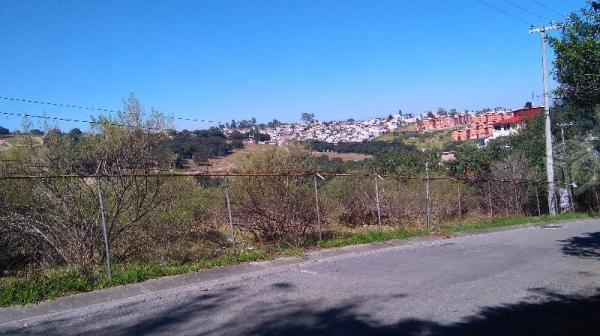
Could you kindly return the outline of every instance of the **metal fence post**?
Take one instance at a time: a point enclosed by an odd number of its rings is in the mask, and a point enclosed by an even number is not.
[[[375,174],[374,178],[375,182],[375,186],[376,202],[377,211],[378,221],[378,225],[380,229],[382,228],[381,217],[380,202],[378,186],[378,180],[376,179],[380,178],[378,174]]]
[[[227,177],[222,177],[224,178],[225,186],[225,193],[228,212],[230,231],[231,238],[233,250],[235,254],[237,252],[234,227],[233,221],[232,212],[230,201],[230,195],[229,190],[228,181]]]
[[[430,205],[430,188],[429,167],[429,162],[425,162],[426,180],[426,220],[427,228],[430,228],[431,224],[430,211],[431,206]]]
[[[459,219],[463,218],[462,217],[462,212],[461,195],[460,180],[457,179],[457,184],[458,202],[458,211]]]
[[[495,217],[494,216],[492,201],[491,192],[491,186],[489,178],[487,182],[488,190],[488,196],[489,210],[491,218]]]
[[[317,176],[318,174],[320,178],[325,179],[317,173],[313,176],[314,178],[314,182],[315,200],[316,204],[317,224],[319,242],[322,241],[322,235],[321,224],[320,215],[319,200],[318,187],[317,180]]]
[[[535,190],[537,206],[538,217],[541,216],[540,202],[539,197],[538,187],[536,183],[535,188]]]
[[[112,281],[112,269],[111,265],[109,244],[108,237],[108,231],[106,225],[105,218],[105,214],[103,200],[102,192],[101,191],[100,179],[99,175],[96,179],[96,182],[98,194],[99,207],[101,226],[102,224],[103,235],[105,248],[105,252],[107,272],[108,277],[109,281]]]

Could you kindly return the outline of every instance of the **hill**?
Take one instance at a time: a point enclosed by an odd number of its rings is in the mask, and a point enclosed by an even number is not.
[[[452,129],[428,132],[417,132],[415,129],[414,124],[411,124],[391,132],[386,133],[375,139],[376,141],[397,142],[403,142],[408,145],[413,145],[421,150],[431,149],[442,150],[444,147],[452,142],[451,133],[452,135]]]

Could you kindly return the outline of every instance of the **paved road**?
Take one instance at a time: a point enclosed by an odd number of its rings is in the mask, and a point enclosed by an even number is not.
[[[534,226],[447,239],[419,239],[385,246],[381,245],[315,253],[307,260],[285,260],[272,263],[256,263],[232,269],[217,270],[186,278],[171,278],[95,293],[78,295],[29,309],[0,309],[0,334],[79,335],[176,335],[451,335],[600,335],[600,220],[588,220],[541,227]],[[138,295],[130,296],[135,287],[145,289]],[[185,285],[169,289],[178,281]]]

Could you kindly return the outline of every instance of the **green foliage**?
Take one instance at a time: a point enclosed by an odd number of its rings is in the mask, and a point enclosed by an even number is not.
[[[274,252],[270,255],[261,250],[250,250],[235,254],[229,254],[223,257],[209,259],[186,265],[173,265],[156,263],[134,264],[116,264],[113,269],[113,279],[111,283],[105,274],[105,268],[97,267],[91,270],[86,270],[80,267],[66,267],[51,269],[38,273],[17,277],[0,278],[0,307],[15,304],[23,305],[36,303],[40,301],[52,299],[73,293],[82,292],[105,288],[116,285],[123,285],[175,274],[190,273],[205,269],[222,266],[234,265],[244,262],[264,260],[272,258],[278,255]]]
[[[570,15],[562,31],[560,38],[550,38],[556,57],[554,62],[555,68],[555,77],[560,85],[557,93],[569,104],[579,107],[593,107],[600,104],[600,12],[595,8],[587,8]],[[591,119],[588,115],[583,118]],[[587,110],[587,114],[592,111]]]
[[[180,132],[176,132],[170,137],[165,139],[163,145],[178,156],[185,159],[193,159],[198,163],[202,163],[207,162],[209,158],[220,156],[224,156],[230,153],[235,146],[227,141],[227,139],[220,129],[216,128],[211,128],[207,130],[198,130],[191,132],[184,130]]]
[[[376,139],[379,141],[384,141],[400,143],[400,142],[412,147],[415,147],[420,150],[442,150],[447,145],[453,143],[451,136],[452,130],[447,130],[428,132],[422,132],[412,131],[405,129],[401,129],[386,133]]]
[[[428,232],[421,230],[412,230],[412,231],[400,229],[384,230],[370,228],[354,234],[348,234],[342,237],[324,241],[319,244],[320,247],[327,248],[339,247],[351,245],[364,244],[374,242],[385,241],[397,239],[403,239],[411,237],[428,235]]]
[[[394,149],[380,152],[373,164],[373,169],[379,173],[392,174],[398,174],[410,176],[423,176],[425,173],[425,166],[428,161],[429,167],[431,173],[440,172],[443,170],[439,164],[439,153],[431,150],[423,151],[400,149]]]
[[[323,172],[333,172],[337,173],[352,172],[367,172],[369,169],[369,165],[372,160],[368,159],[357,161],[345,161],[340,158],[330,158],[326,155],[317,156],[316,161],[318,171]]]
[[[309,141],[307,143],[309,147],[316,151],[321,152],[333,151],[341,153],[359,153],[363,154],[376,155],[384,151],[392,149],[401,150],[417,150],[414,146],[407,145],[400,141],[389,142],[385,141],[350,142],[345,142],[334,144],[321,141]]]
[[[544,123],[543,116],[541,115],[534,118],[527,123],[526,127],[517,134],[498,138],[493,140],[485,147],[480,147],[475,143],[467,141],[458,145],[455,149],[456,160],[446,163],[451,176],[463,178],[486,179],[492,174],[492,165],[496,162],[500,162],[510,156],[525,156],[529,159],[530,165],[527,169],[534,173],[536,179],[541,179],[545,173],[545,150]]]

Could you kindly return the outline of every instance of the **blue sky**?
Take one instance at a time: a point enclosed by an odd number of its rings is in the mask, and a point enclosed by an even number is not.
[[[264,1],[0,1],[0,96],[118,109],[123,98],[133,91],[146,107],[153,107],[176,116],[227,121],[255,117],[260,121],[280,120],[295,121],[303,111],[314,113],[318,119],[325,120],[382,116],[399,111],[417,113],[438,107],[466,109],[500,106],[515,108],[541,92],[540,35],[528,33],[528,25],[505,15],[475,0],[423,1],[419,0],[373,1],[282,0]],[[540,24],[543,20],[519,8],[514,3],[548,19],[561,19],[558,15],[538,4],[542,3],[556,12],[567,13],[585,5],[584,0],[482,0],[534,24]],[[0,101],[0,111],[15,113],[45,113],[49,116],[89,118],[90,111]],[[0,125],[13,129],[21,126],[20,118],[0,116]],[[191,129],[209,127],[206,123],[178,122],[176,127]],[[61,128],[86,128],[86,124],[62,123]]]

